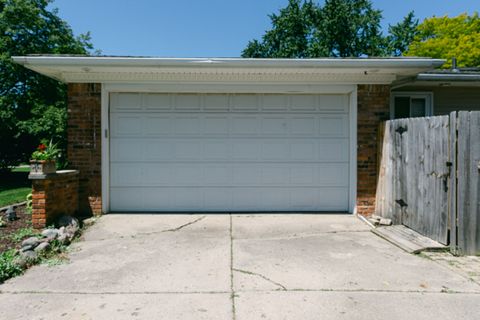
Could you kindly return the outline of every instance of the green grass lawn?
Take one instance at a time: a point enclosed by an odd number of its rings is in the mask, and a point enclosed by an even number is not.
[[[28,179],[29,167],[14,168],[10,173],[0,176],[0,207],[3,207],[12,204],[24,201],[26,200],[26,196],[31,192],[31,183]]]

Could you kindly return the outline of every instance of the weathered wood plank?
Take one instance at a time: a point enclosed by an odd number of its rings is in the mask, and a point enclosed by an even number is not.
[[[444,186],[448,173],[447,163],[448,159],[448,115],[439,117],[406,119],[408,131],[403,134],[402,149],[404,159],[403,164],[404,168],[400,172],[399,178],[402,185],[401,197],[407,203],[402,220],[405,225],[441,243],[446,244],[448,239],[448,215],[447,202],[448,196]]]
[[[372,230],[373,233],[399,247],[407,252],[412,253],[418,253],[427,250],[441,250],[446,248],[445,246],[429,238],[424,236],[413,230],[405,226],[401,225],[394,225],[396,226],[381,227],[373,229]]]
[[[450,251],[456,254],[458,253],[457,245],[458,247],[457,238],[457,111],[450,113],[449,140],[449,158],[450,166],[449,171],[450,175],[449,184],[449,194],[448,198],[449,206],[449,218],[450,240]]]
[[[387,121],[385,128],[377,196],[376,214],[391,219],[394,224],[404,224],[417,231],[437,241],[446,244],[448,240],[448,194],[444,183],[448,177],[448,170],[447,163],[449,159],[449,117],[444,115],[439,117],[402,119]],[[401,202],[407,205],[402,206]]]
[[[469,254],[476,254],[480,253],[480,180],[479,172],[480,150],[480,112],[459,112],[458,117],[458,152],[457,159],[458,173],[457,206],[458,210],[457,214],[458,228],[458,249],[460,253]]]

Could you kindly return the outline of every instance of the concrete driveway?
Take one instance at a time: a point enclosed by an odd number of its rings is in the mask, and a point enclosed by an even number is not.
[[[83,235],[83,240],[72,245],[69,262],[54,266],[36,266],[20,277],[11,280],[0,286],[0,319],[143,319],[342,319],[472,319],[480,315],[480,284],[424,257],[410,255],[372,234],[367,226],[354,216],[338,215],[272,215],[108,215],[103,217]]]

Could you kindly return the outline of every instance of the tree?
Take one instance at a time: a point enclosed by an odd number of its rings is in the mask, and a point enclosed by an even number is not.
[[[89,33],[75,37],[71,29],[66,22],[59,18],[57,10],[50,11],[47,7],[53,0],[0,0],[0,161],[0,170],[27,160],[30,154],[41,139],[55,139],[64,149],[66,144],[65,134],[66,128],[66,86],[57,81],[47,78],[16,64],[11,60],[11,56],[34,54],[88,54],[92,48]]]
[[[389,34],[387,37],[387,44],[388,42],[387,53],[393,56],[400,56],[407,51],[410,45],[413,41],[415,37],[418,33],[418,28],[419,20],[415,18],[413,10],[405,17],[403,21],[395,25],[389,25]]]
[[[256,40],[250,41],[246,48],[242,53],[242,57],[263,58],[269,57],[286,58],[296,57],[301,58],[309,56],[309,40],[313,35],[315,23],[318,18],[318,7],[310,1],[294,0],[289,0],[287,7],[280,10],[279,14],[273,14],[269,15],[272,25],[274,26],[272,30],[267,31],[262,38],[262,42]]]
[[[354,57],[365,56],[378,56],[383,54],[384,41],[381,32],[380,24],[382,16],[381,11],[373,9],[370,0],[326,0],[324,5],[319,11],[319,18],[317,22],[310,50],[312,56]]]
[[[451,18],[447,16],[439,17],[434,17],[426,19],[418,26],[418,31],[405,55],[410,56],[424,56],[447,59],[447,63],[443,67],[451,67],[451,58],[456,56],[459,67],[476,67],[480,66],[480,19],[478,13],[472,15],[462,14],[456,17]]]
[[[265,57],[290,58],[321,57],[350,57],[400,55],[410,43],[415,31],[417,21],[412,12],[400,23],[389,28],[391,35],[386,37],[382,34],[380,24],[382,17],[381,11],[374,9],[370,0],[326,0],[322,7],[310,1],[290,0],[286,8],[281,9],[278,15],[274,14],[269,16],[272,24],[272,29],[267,31],[262,37],[262,41],[256,40],[250,41],[242,53],[242,57],[267,58]]]

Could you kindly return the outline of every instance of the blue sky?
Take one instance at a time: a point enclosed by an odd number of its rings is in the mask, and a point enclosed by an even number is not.
[[[76,35],[91,31],[93,44],[106,55],[134,55],[172,57],[238,57],[249,40],[260,37],[270,26],[270,21],[267,15],[276,12],[287,4],[289,0],[138,0],[56,0],[51,7],[59,8],[59,15],[70,24]],[[448,15],[454,16],[464,12],[471,13],[479,10],[479,0],[373,0],[374,7],[383,11],[385,27],[401,20],[409,11],[414,10],[417,17],[422,20],[427,17]]]

